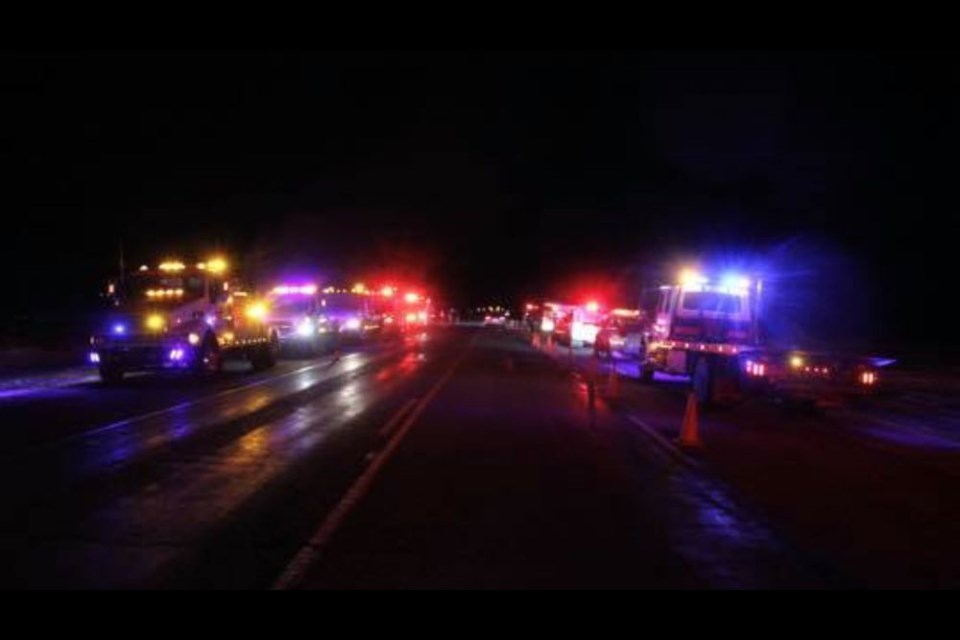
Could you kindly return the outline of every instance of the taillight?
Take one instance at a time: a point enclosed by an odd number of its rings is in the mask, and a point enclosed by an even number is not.
[[[752,361],[748,360],[745,366],[746,373],[751,376],[758,377],[762,377],[766,374],[766,369],[765,364]]]

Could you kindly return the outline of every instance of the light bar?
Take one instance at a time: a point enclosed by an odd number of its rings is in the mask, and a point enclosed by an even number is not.
[[[306,285],[280,285],[273,288],[272,293],[278,295],[315,295],[318,289],[316,285],[312,284]]]
[[[177,261],[165,261],[158,266],[159,270],[167,272],[176,272],[181,271],[185,269],[184,263]]]

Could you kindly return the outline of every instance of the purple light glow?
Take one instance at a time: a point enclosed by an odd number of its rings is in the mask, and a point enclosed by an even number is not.
[[[308,284],[306,285],[280,285],[273,288],[273,293],[277,295],[314,295],[317,291],[317,286],[313,284]]]

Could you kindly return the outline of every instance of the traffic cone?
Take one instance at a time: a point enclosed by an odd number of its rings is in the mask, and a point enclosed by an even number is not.
[[[702,443],[699,437],[697,401],[696,396],[692,390],[688,394],[686,408],[679,438],[677,442],[681,447],[696,448],[701,447]]]

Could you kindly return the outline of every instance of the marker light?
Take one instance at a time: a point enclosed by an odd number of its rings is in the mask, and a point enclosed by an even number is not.
[[[147,265],[142,265],[139,267],[139,271],[143,272],[144,271],[148,271],[148,269],[149,269]]]
[[[165,322],[163,316],[156,314],[152,314],[146,318],[146,326],[148,330],[154,331],[158,331],[163,329]]]
[[[798,369],[804,366],[804,360],[801,356],[795,355],[790,358],[790,366],[793,368]]]
[[[228,269],[228,264],[226,260],[220,257],[215,257],[215,258],[208,260],[206,264],[206,269],[211,272],[219,274],[224,272]]]
[[[265,304],[257,302],[246,308],[246,314],[250,319],[261,320],[267,316],[267,308]]]
[[[427,320],[427,314],[425,311],[421,311],[417,313],[417,318],[420,322],[425,323]]]
[[[420,298],[419,294],[413,292],[409,292],[405,294],[404,298],[407,303],[414,303],[419,302]]]
[[[114,334],[121,335],[125,334],[126,330],[126,326],[122,323],[118,323],[113,325],[112,330]]]
[[[199,344],[201,339],[199,334],[191,332],[188,336],[188,341],[190,344],[195,346]]]
[[[184,263],[177,261],[166,261],[162,263],[158,267],[161,271],[170,272],[174,272],[181,271],[185,269]]]

